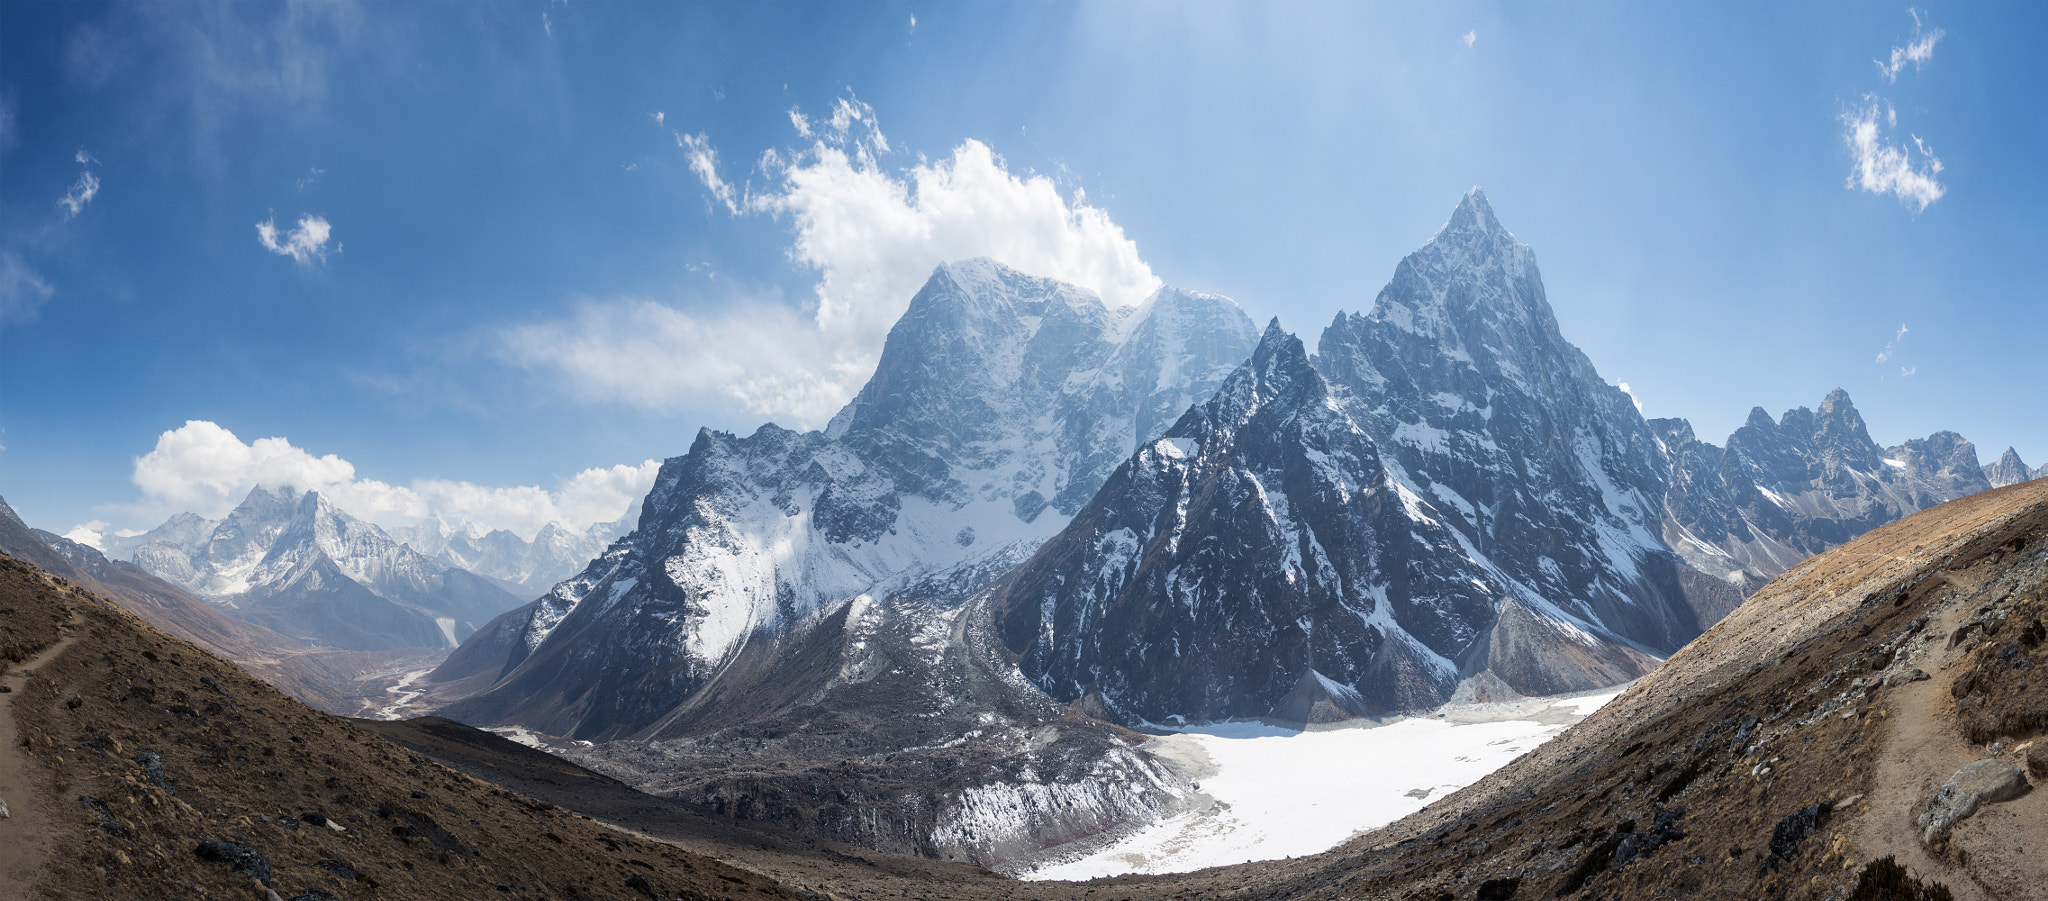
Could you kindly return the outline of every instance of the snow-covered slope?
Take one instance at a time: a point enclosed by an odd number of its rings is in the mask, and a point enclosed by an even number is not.
[[[478,722],[518,721],[558,735],[618,737],[650,726],[713,679],[751,643],[793,634],[862,594],[877,596],[911,581],[1040,542],[1057,531],[1171,407],[1207,394],[1251,349],[1255,335],[1249,320],[1224,298],[1162,290],[1136,310],[1110,310],[1086,290],[976,260],[940,266],[891,331],[874,377],[822,432],[799,433],[768,424],[747,437],[702,430],[686,455],[665,461],[635,531],[539,601],[485,630],[486,648],[466,648],[433,677],[442,683],[488,676],[494,687],[449,709]]]
[[[515,605],[518,600],[490,580],[437,563],[389,536],[376,526],[342,512],[318,493],[258,487],[200,540],[189,522],[176,518],[156,532],[158,537],[132,550],[136,564],[240,616],[294,637],[339,647],[374,650],[408,647],[454,646],[485,622]]]

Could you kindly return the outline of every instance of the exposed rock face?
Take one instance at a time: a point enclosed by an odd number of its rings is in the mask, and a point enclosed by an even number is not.
[[[294,638],[337,647],[369,650],[456,645],[480,624],[516,605],[517,599],[491,580],[434,562],[376,527],[340,511],[318,493],[258,487],[228,516],[198,540],[196,530],[176,518],[158,531],[166,534],[133,550],[137,565],[223,607],[238,616]]]
[[[1700,441],[1682,418],[1651,421],[1670,459],[1672,471],[1663,532],[1668,544],[1695,567],[1750,590],[1800,561],[1910,513],[1992,487],[1978,465],[1974,445],[1952,432],[1942,432],[1886,450],[1878,448],[1846,392],[1837,389],[1825,398],[1817,412],[1800,406],[1775,421],[1759,407],[1727,441],[1725,449]]]
[[[1325,380],[1309,365],[1300,341],[1273,324],[1253,357],[1210,399],[1129,460],[1085,509],[1012,580],[999,600],[1005,643],[1023,656],[1023,672],[1055,699],[1071,701],[1093,692],[1119,720],[1165,722],[1265,715],[1314,668],[1339,685],[1366,687],[1370,707],[1390,709],[1422,705],[1454,689],[1457,669],[1448,659],[1478,640],[1475,623],[1492,612],[1488,597],[1470,582],[1486,573],[1458,552],[1456,539],[1408,497],[1381,464],[1376,446],[1332,401]]]
[[[882,596],[917,579],[1035,545],[1059,529],[1138,442],[1166,423],[1165,412],[1206,394],[1250,352],[1255,335],[1249,321],[1227,299],[1165,290],[1134,311],[1110,311],[1090,292],[978,260],[939,267],[891,332],[874,377],[823,432],[799,433],[767,424],[748,438],[703,430],[687,454],[664,463],[635,531],[523,612],[486,630],[491,647],[464,652],[433,676],[439,682],[491,680],[495,687],[450,709],[454,715],[480,722],[518,721],[549,732],[586,738],[626,736],[647,728],[699,692],[752,646],[797,635],[858,595]]]
[[[1657,537],[1664,483],[1658,446],[1631,402],[1559,335],[1530,252],[1499,226],[1481,193],[1473,192],[1429,245],[1404,260],[1370,316],[1342,316],[1324,333],[1314,366],[1295,339],[1273,325],[1254,356],[1210,399],[1125,463],[1094,500],[1005,587],[999,602],[1005,639],[1030,677],[1058,700],[1093,696],[1124,722],[1299,714],[1323,700],[1298,690],[1313,676],[1325,696],[1375,712],[1432,707],[1481,672],[1515,693],[1544,694],[1611,684],[1639,675],[1701,630],[1675,558]]]
[[[2013,447],[2008,447],[1999,460],[1994,463],[1983,467],[1984,476],[1993,487],[2003,487],[2038,477],[2043,473],[2030,470]]]
[[[1403,260],[1367,315],[1340,316],[1319,341],[1318,365],[1340,391],[1345,408],[1379,444],[1393,468],[1482,559],[1514,583],[1519,606],[1535,612],[1553,603],[1569,618],[1597,625],[1659,654],[1677,649],[1707,625],[1691,607],[1726,602],[1688,594],[1682,567],[1659,538],[1667,465],[1649,428],[1626,393],[1604,381],[1583,353],[1561,336],[1532,251],[1501,226],[1482,193],[1474,190],[1429,243]],[[1496,651],[1493,670],[1508,668]]]
[[[1940,840],[1959,822],[1972,816],[1985,804],[2009,801],[2024,795],[2030,788],[2022,768],[1997,758],[1975,761],[1961,768],[1943,785],[1917,820],[1917,825],[1921,828],[1923,841],[1932,844]]]

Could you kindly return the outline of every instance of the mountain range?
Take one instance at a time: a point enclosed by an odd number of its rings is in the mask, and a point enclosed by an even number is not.
[[[731,822],[728,815],[637,793],[617,781],[481,731],[433,718],[396,723],[340,719],[300,706],[200,648],[150,626],[93,587],[24,560],[64,567],[11,516],[0,516],[0,650],[8,661],[0,715],[20,737],[0,750],[8,847],[0,894],[20,898],[286,896],[309,901],[366,894],[429,897],[1050,899],[1083,897],[1260,899],[1415,898],[2030,898],[2047,872],[2037,851],[2048,812],[2048,754],[2040,746],[2048,616],[2048,482],[1987,491],[1910,516],[1794,566],[1710,631],[1587,719],[1500,770],[1408,817],[1311,856],[1085,884],[1020,881],[954,862],[914,859]],[[1017,773],[1018,796],[1030,795],[1033,773]]]
[[[256,487],[227,517],[216,523],[184,514],[132,540],[133,563],[245,619],[297,640],[336,647],[365,650],[456,646],[480,625],[520,602],[497,581],[437,561],[338,508],[318,492]]]
[[[890,332],[874,376],[822,431],[700,432],[686,454],[667,460],[630,522],[580,533],[552,527],[532,540],[433,522],[395,535],[349,516],[315,492],[259,488],[219,523],[184,514],[121,547],[139,566],[287,639],[369,649],[461,644],[422,683],[443,715],[597,744],[565,752],[646,787],[738,817],[792,824],[814,837],[1008,867],[1046,848],[1170,814],[1192,791],[1182,775],[1126,745],[1122,729],[1252,718],[1296,725],[1610,686],[1646,675],[1788,567],[1910,513],[2034,475],[2012,450],[1988,467],[1951,431],[1880,448],[1844,391],[1774,418],[1760,409],[1720,447],[1699,440],[1685,419],[1649,419],[1560,332],[1532,250],[1513,238],[1476,188],[1425,245],[1405,258],[1363,312],[1337,314],[1311,346],[1275,321],[1262,331],[1228,298],[1163,289],[1134,309],[1110,309],[1090,291],[978,259],[939,266]],[[576,567],[524,606],[501,586],[535,584]]]

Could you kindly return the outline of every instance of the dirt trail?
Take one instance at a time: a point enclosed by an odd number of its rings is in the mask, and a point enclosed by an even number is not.
[[[21,749],[12,705],[34,672],[66,651],[75,639],[71,629],[80,623],[80,615],[74,611],[61,638],[31,659],[7,668],[0,680],[10,691],[0,695],[0,748],[0,801],[6,802],[9,817],[0,821],[0,898],[26,898],[49,838],[47,792],[37,783]]]
[[[1992,755],[2018,760],[2030,741],[2005,754],[1993,755],[1988,748],[1970,745],[1960,734],[1952,712],[1955,682],[1966,667],[1971,646],[1951,647],[1947,638],[1969,617],[1979,597],[1974,594],[1990,566],[1980,565],[1974,569],[1946,574],[1945,582],[1961,594],[1932,613],[1923,646],[1908,662],[1931,675],[1930,679],[1896,688],[1891,700],[1897,713],[1879,761],[1875,785],[1852,838],[1873,857],[1888,853],[1917,873],[1936,878],[1949,886],[1959,901],[2032,897],[2037,889],[2012,877],[2021,867],[2004,865],[2003,858],[2025,857],[2042,835],[2041,823],[2048,822],[2048,792],[2035,791],[2015,801],[1987,806],[1975,817],[1957,826],[1958,845],[1968,847],[1964,854],[1935,855],[1922,843],[1916,819],[1940,786],[1960,767]],[[1975,865],[1962,865],[1975,856]]]

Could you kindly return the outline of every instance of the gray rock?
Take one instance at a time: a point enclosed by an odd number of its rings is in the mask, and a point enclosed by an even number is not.
[[[267,887],[271,885],[271,863],[265,855],[250,846],[238,843],[216,840],[206,840],[199,843],[194,850],[195,855],[201,859],[224,864],[234,871],[252,877]]]
[[[2013,800],[2027,793],[2029,787],[2022,769],[2008,762],[1995,759],[1985,759],[1967,765],[1958,770],[1938,792],[1918,819],[1917,824],[1922,830],[1924,842],[1932,844],[1946,836],[1956,823],[1973,815],[1985,804]]]
[[[0,819],[6,819],[10,817],[9,811],[3,799],[0,799]]]
[[[1886,677],[1885,682],[1886,686],[1897,686],[1927,680],[1931,678],[1925,671],[1918,668],[1913,668],[1894,673]]]

